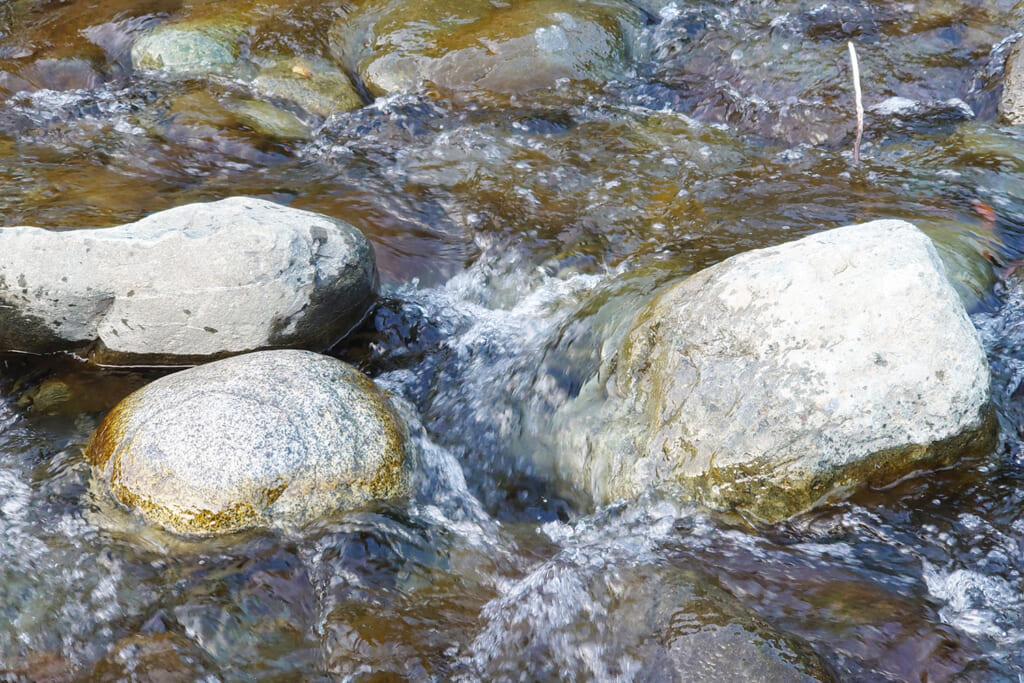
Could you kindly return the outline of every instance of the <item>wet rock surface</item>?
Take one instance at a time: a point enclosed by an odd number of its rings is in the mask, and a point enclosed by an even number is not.
[[[183,206],[114,228],[57,232],[31,227],[0,228],[0,241],[5,257],[0,269],[0,320],[0,348],[33,353],[78,349],[97,344],[91,356],[104,363],[175,362],[277,346],[304,346],[322,351],[357,323],[374,297],[377,277],[372,247],[358,230],[339,220],[248,198],[235,198],[212,203]]]
[[[387,0],[367,3],[331,27],[331,51],[340,62],[356,70],[372,94],[383,95],[434,87],[447,91],[484,91],[507,95],[551,88],[561,80],[602,82],[623,74],[628,68],[634,37],[644,17],[628,4],[609,1],[582,3],[559,0],[535,0],[505,5],[469,0],[442,6],[404,0]]]
[[[1024,124],[1024,41],[1018,39],[1010,50],[1006,59],[1003,83],[1003,91],[999,106],[1000,119],[1006,123],[1017,125]]]
[[[339,360],[303,351],[281,350],[238,356],[166,376],[131,394],[110,412],[92,439],[85,455],[118,500],[171,531],[198,534],[224,533],[255,526],[307,523],[321,516],[374,501],[399,497],[408,489],[404,428],[384,394],[367,378]]]
[[[558,463],[601,503],[635,495],[647,487],[677,483],[711,506],[735,507],[766,519],[778,519],[805,509],[837,487],[890,483],[916,467],[950,464],[967,455],[988,453],[993,439],[988,366],[979,336],[950,284],[929,238],[907,222],[878,221],[827,231],[802,240],[733,257],[661,292],[638,316],[619,348],[610,352],[578,403],[594,411],[568,417],[565,432],[586,436],[566,441]]]
[[[251,83],[255,91],[266,97],[291,103],[306,111],[321,117],[326,117],[333,113],[355,109],[362,105],[362,100],[346,75],[324,59],[293,59],[273,60],[260,70]]]
[[[218,20],[170,22],[161,24],[138,39],[131,49],[132,65],[138,69],[162,70],[168,73],[182,75],[208,73],[227,70],[235,64],[240,54],[241,42],[245,34],[244,25]]]

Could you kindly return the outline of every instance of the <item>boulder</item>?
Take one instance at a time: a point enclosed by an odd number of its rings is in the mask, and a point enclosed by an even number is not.
[[[270,347],[328,348],[361,319],[374,297],[377,277],[373,248],[360,231],[340,220],[255,199],[240,197],[209,203],[185,205],[113,228],[56,232],[33,227],[0,228],[0,349],[34,353],[77,350],[94,343],[93,359],[114,365],[144,362],[177,363]]]
[[[189,75],[222,72],[234,66],[240,54],[240,45],[245,33],[244,25],[227,20],[204,20],[170,22],[159,25],[136,40],[131,50],[132,65],[136,69],[165,71],[169,73]]]
[[[1002,94],[999,104],[999,118],[1003,123],[1019,125],[1024,123],[1024,40],[1018,40],[1009,53],[1006,60]]]
[[[387,397],[371,380],[339,360],[305,351],[279,349],[233,357],[165,376],[129,395],[108,414],[91,439],[85,454],[95,473],[119,501],[155,523],[178,533],[208,534],[229,532],[248,527],[304,524],[328,513],[403,495],[407,491],[406,430]]]
[[[990,405],[989,370],[980,339],[948,279],[931,240],[915,227],[903,221],[885,220],[826,231],[801,240],[732,257],[660,292],[634,319],[627,333],[605,353],[600,369],[556,420],[555,432],[562,435],[555,464],[561,474],[598,503],[635,495],[648,486],[670,489],[715,507],[738,509],[770,521],[783,518],[808,507],[837,488],[889,483],[917,468],[952,464],[963,456],[989,451],[996,433]]]
[[[383,0],[365,3],[356,12],[337,21],[330,30],[330,45],[333,56],[363,79],[371,94],[380,95],[412,91],[430,86],[446,91],[484,91],[509,95],[550,88],[561,80],[604,82],[621,74],[629,64],[633,35],[644,19],[641,11],[631,5],[613,0],[600,0],[586,4],[570,0],[529,0],[513,3],[493,3],[488,0],[462,0],[441,4],[420,2],[416,0]]]

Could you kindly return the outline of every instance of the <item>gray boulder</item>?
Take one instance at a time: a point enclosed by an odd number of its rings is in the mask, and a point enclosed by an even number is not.
[[[887,220],[833,229],[792,243],[737,255],[662,291],[637,315],[625,337],[606,354],[599,371],[558,417],[555,432],[562,435],[555,465],[564,477],[599,503],[635,495],[647,486],[666,487],[715,507],[738,508],[768,520],[779,519],[806,508],[837,488],[888,483],[916,468],[948,464],[967,454],[988,452],[994,437],[994,421],[989,405],[989,372],[984,350],[929,238],[908,222]]]
[[[363,4],[353,15],[342,18],[330,28],[330,47],[333,55],[362,78],[370,92],[378,96],[434,86],[446,91],[483,91],[510,95],[554,87],[559,80],[604,82],[621,74],[628,64],[633,36],[643,19],[641,11],[627,3],[610,0],[581,3],[571,0],[527,0],[523,2],[498,4],[485,0],[465,0],[441,4],[407,0],[379,0]]]
[[[1003,91],[999,105],[999,117],[1002,122],[1017,125],[1024,124],[1024,40],[1018,40],[1010,51],[1005,64],[1005,70],[1003,82]]]
[[[360,320],[375,296],[377,277],[373,248],[360,231],[340,220],[251,198],[238,197],[210,203],[186,205],[152,215],[140,221],[111,228],[57,232],[31,227],[0,227],[0,349],[36,353],[80,349],[93,343],[92,357],[101,363],[121,364],[141,362],[178,363],[269,347],[298,346],[320,350],[328,347]]]
[[[234,357],[165,376],[129,395],[108,414],[90,441],[85,454],[97,475],[121,503],[137,510],[149,520],[179,533],[202,534],[224,533],[252,526],[303,524],[324,515],[372,501],[393,498],[407,493],[406,430],[387,398],[371,380],[339,360],[305,351],[279,349]]]

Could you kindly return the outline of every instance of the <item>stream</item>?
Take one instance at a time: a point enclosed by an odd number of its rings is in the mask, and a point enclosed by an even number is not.
[[[563,83],[540,93],[459,98],[428,91],[392,94],[325,117],[299,113],[310,134],[283,139],[212,106],[236,101],[246,88],[231,78],[177,78],[133,69],[129,49],[138,35],[170,17],[237,12],[249,21],[248,51],[330,58],[330,25],[367,2],[331,0],[0,0],[0,215],[4,223],[66,230],[122,224],[182,204],[244,194],[341,218],[363,231],[375,245],[382,297],[363,324],[330,351],[366,372],[398,399],[421,449],[425,494],[405,504],[355,510],[291,531],[256,530],[213,539],[176,538],[100,501],[82,451],[94,428],[116,401],[167,369],[94,367],[71,356],[0,356],[0,679],[15,681],[702,680],[663,674],[646,620],[667,613],[677,634],[700,630],[699,608],[673,614],[673,600],[700,604],[723,623],[757,623],[765,640],[800,642],[840,681],[1024,681],[1024,268],[1024,129],[997,122],[1003,60],[1024,25],[1024,4],[1010,0],[637,1],[641,17],[624,72],[600,84]],[[999,447],[982,463],[908,477],[882,489],[865,488],[776,524],[763,524],[653,495],[598,508],[559,491],[528,453],[552,412],[572,399],[597,368],[602,342],[659,288],[738,253],[879,217],[909,220],[933,237],[988,351],[1000,431]],[[852,158],[856,124],[847,40],[858,46],[866,118],[859,165]],[[73,390],[74,400],[49,404],[40,398],[56,379]]]

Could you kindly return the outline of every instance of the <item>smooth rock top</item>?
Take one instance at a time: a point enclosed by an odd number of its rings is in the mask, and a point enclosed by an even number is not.
[[[989,407],[989,369],[979,337],[946,275],[931,241],[910,223],[888,220],[830,230],[795,242],[738,255],[661,292],[639,315],[622,343],[565,414],[561,433],[580,435],[564,439],[558,466],[600,503],[633,495],[648,485],[681,484],[684,490],[711,505],[742,508],[767,519],[781,518],[805,508],[836,487],[890,482],[918,466],[953,462],[966,452],[989,449],[994,430]]]
[[[237,60],[240,52],[239,45],[244,33],[244,25],[228,20],[175,21],[162,24],[140,37],[131,48],[132,66],[137,69],[158,70],[179,74],[207,73],[225,70],[233,66]]]
[[[286,101],[320,117],[326,117],[336,112],[354,110],[362,105],[362,100],[347,76],[325,60],[292,58],[276,60],[259,71],[252,83],[253,88],[263,96]]]
[[[329,347],[361,319],[374,297],[377,277],[373,248],[360,231],[340,220],[255,199],[240,197],[203,204],[191,204],[155,214],[137,222],[104,229],[55,232],[33,227],[0,228],[0,349],[37,353],[78,349],[99,342],[92,357],[106,363],[162,362],[173,363],[276,346],[299,346],[320,350]]]
[[[1011,50],[1007,58],[1003,82],[1003,91],[999,105],[999,119],[1005,123],[1019,125],[1024,124],[1024,40],[1018,40]]]
[[[279,350],[237,356],[166,376],[129,395],[109,413],[90,441],[86,454],[98,477],[106,483],[116,498],[154,522],[179,533],[212,534],[255,526],[305,523],[330,512],[405,494],[408,488],[405,429],[386,396],[365,376],[339,360],[305,351]]]
[[[331,26],[330,43],[332,54],[362,77],[369,91],[378,96],[433,86],[448,91],[486,91],[505,94],[521,93],[553,87],[561,79],[576,81],[605,81],[621,73],[629,59],[631,35],[642,22],[641,13],[633,6],[612,0],[582,3],[571,0],[531,0],[497,5],[486,0],[460,0],[439,5],[411,0],[380,0],[363,4],[354,15],[343,18]]]

